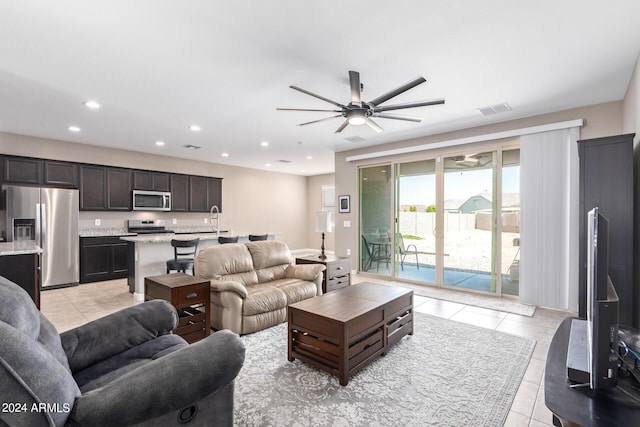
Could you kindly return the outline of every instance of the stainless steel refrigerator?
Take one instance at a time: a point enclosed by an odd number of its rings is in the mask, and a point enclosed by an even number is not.
[[[78,231],[79,199],[78,190],[68,189],[13,186],[5,186],[6,198],[6,224],[8,241],[34,240],[43,251],[41,258],[41,272],[42,288],[78,284],[79,278],[79,238]]]

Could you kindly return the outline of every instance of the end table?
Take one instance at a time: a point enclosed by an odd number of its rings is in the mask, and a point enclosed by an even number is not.
[[[208,280],[181,273],[175,273],[148,277],[144,278],[145,286],[145,300],[162,299],[171,303],[177,310],[179,317],[179,324],[173,332],[182,337],[188,342],[192,343],[210,335],[210,285]]]
[[[350,257],[344,257],[332,255],[328,255],[324,258],[320,258],[319,255],[308,255],[310,256],[296,257],[296,264],[322,264],[326,266],[323,278],[323,293],[327,293],[344,287],[350,286]]]

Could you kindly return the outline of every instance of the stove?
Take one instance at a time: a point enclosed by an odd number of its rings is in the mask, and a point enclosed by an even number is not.
[[[170,233],[174,233],[173,230],[167,230],[164,225],[164,221],[160,220],[128,220],[128,233],[145,234],[155,234]]]

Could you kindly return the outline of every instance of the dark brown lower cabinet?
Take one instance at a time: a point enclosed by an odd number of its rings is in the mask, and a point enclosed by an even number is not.
[[[17,255],[10,255],[0,256],[0,275],[17,284],[28,292],[38,308],[40,308],[40,276],[38,267],[39,263],[39,254],[19,254]]]
[[[127,278],[128,274],[128,263],[129,251],[133,251],[133,243],[124,241],[117,237],[80,237],[80,283],[87,283],[99,281]]]

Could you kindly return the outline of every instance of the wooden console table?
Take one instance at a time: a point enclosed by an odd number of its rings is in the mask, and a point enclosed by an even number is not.
[[[567,318],[559,326],[550,344],[546,361],[545,378],[545,403],[554,415],[553,424],[560,427],[571,426],[615,427],[622,426],[640,426],[640,394],[632,385],[633,379],[618,377],[618,386],[610,389],[591,390],[588,386],[584,387],[570,388],[570,383],[567,377],[566,360],[572,318]]]
[[[162,299],[171,303],[176,309],[180,318],[178,326],[173,332],[182,337],[190,344],[210,335],[210,284],[208,280],[181,273],[145,277],[145,300]]]
[[[350,257],[343,257],[332,255],[328,255],[323,259],[316,255],[308,255],[310,256],[298,257],[296,259],[296,264],[320,264],[325,265],[326,269],[323,273],[323,293],[327,293],[350,285]]]
[[[292,304],[288,306],[288,360],[292,361],[297,358],[313,366],[338,377],[341,385],[346,386],[350,377],[379,356],[385,354],[389,348],[407,334],[413,334],[413,290],[373,283],[364,282]]]

